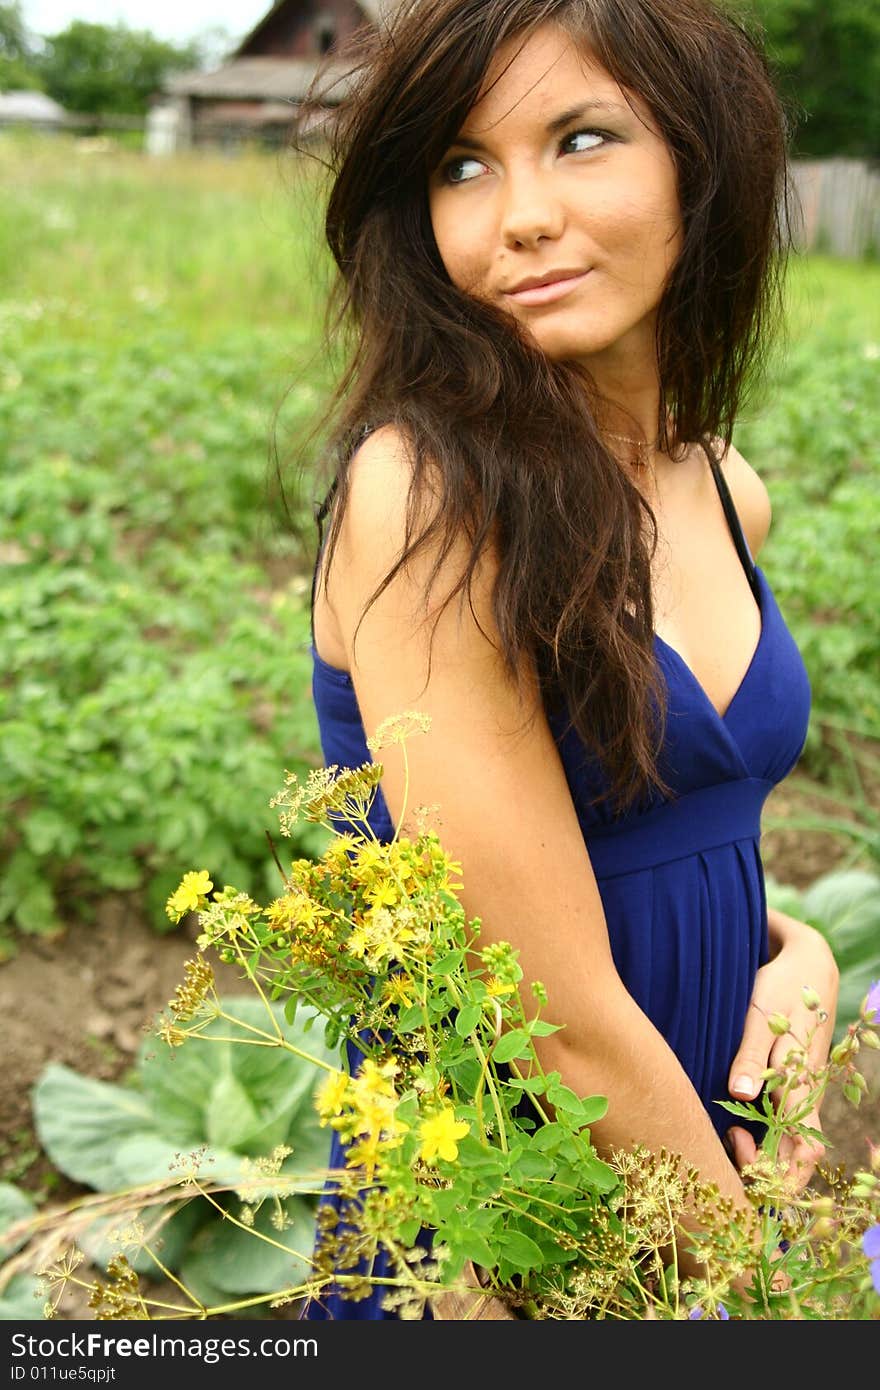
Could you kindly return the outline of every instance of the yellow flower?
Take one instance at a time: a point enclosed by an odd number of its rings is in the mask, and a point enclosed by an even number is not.
[[[316,1104],[322,1127],[330,1118],[339,1114],[345,1102],[349,1083],[349,1077],[345,1072],[337,1071],[329,1076],[319,1089],[316,1100]]]
[[[487,982],[487,997],[491,999],[501,997],[514,992],[516,988],[514,984],[503,982],[496,976],[491,976]]]
[[[384,1097],[394,1099],[396,1095],[393,1079],[399,1072],[399,1065],[392,1059],[379,1065],[373,1059],[367,1058],[363,1062],[353,1082],[357,1095],[354,1103],[359,1106],[362,1102]]]
[[[434,1165],[438,1157],[451,1162],[458,1157],[458,1141],[469,1131],[469,1124],[464,1121],[456,1121],[453,1107],[447,1104],[440,1111],[424,1120],[420,1127],[421,1146],[419,1155],[424,1162],[430,1165]]]
[[[214,886],[207,870],[186,872],[179,886],[166,902],[166,913],[172,921],[179,921],[187,912],[196,910],[205,905],[206,896]]]
[[[390,882],[379,882],[365,889],[364,898],[375,908],[386,906],[393,906],[398,900],[400,895],[397,886]]]
[[[382,997],[384,1002],[405,1006],[413,1003],[416,988],[414,980],[408,976],[396,973],[387,979],[384,984]]]

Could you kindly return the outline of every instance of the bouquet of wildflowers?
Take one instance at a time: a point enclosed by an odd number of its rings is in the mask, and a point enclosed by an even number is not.
[[[774,1159],[782,1133],[803,1125],[816,1095],[838,1079],[856,1104],[865,1086],[855,1064],[860,1046],[880,1047],[873,1023],[880,1014],[880,982],[869,989],[860,1012],[820,1073],[809,1074],[806,1039],[793,1039],[787,1077],[773,1076],[773,1087],[807,1089],[803,1107],[780,1118],[769,1102],[727,1108],[767,1125],[767,1140],[748,1178],[755,1210],[747,1220],[674,1154],[637,1149],[600,1157],[591,1141],[591,1127],[607,1110],[606,1098],[577,1096],[537,1055],[534,1041],[557,1030],[541,982],[524,982],[515,951],[506,943],[481,944],[479,919],[468,919],[458,896],[462,876],[420,808],[413,833],[378,842],[367,819],[383,768],[373,762],[357,769],[319,768],[302,784],[292,773],[275,799],[283,835],[301,818],[324,825],[331,835],[323,855],[281,866],[283,892],[265,907],[229,885],[217,892],[206,870],[187,873],[167,904],[171,919],[198,913],[198,952],[161,1021],[160,1037],[176,1048],[223,1015],[209,956],[237,966],[266,1008],[266,1028],[250,1027],[252,1044],[298,1050],[276,1024],[279,1000],[291,1022],[299,1009],[324,1025],[324,1039],[317,1049],[315,1102],[321,1123],[344,1140],[345,1167],[295,1178],[295,1191],[320,1193],[331,1181],[340,1200],[320,1206],[309,1278],[265,1298],[274,1306],[331,1290],[357,1301],[380,1287],[383,1305],[403,1317],[521,1317],[537,1319],[876,1318],[880,1312],[880,1148],[869,1170],[824,1173],[818,1186],[795,1192]],[[408,713],[385,722],[369,745],[373,754],[414,734],[428,729],[426,716]],[[705,1275],[699,1279],[680,1278],[674,1253],[685,1213],[700,1233],[687,1237]],[[132,1315],[131,1271],[120,1270],[127,1283],[121,1305]],[[275,1165],[270,1179],[275,1200],[282,1178]],[[260,1197],[247,1193],[249,1221]]]
[[[580,1097],[540,1064],[534,1040],[557,1030],[541,982],[524,985],[514,949],[502,942],[481,946],[479,919],[468,919],[459,899],[461,868],[448,857],[423,808],[415,814],[415,833],[379,843],[367,819],[383,770],[378,762],[355,769],[319,768],[303,784],[291,773],[276,799],[283,835],[302,817],[333,832],[324,855],[283,868],[283,893],[265,908],[230,887],[212,896],[208,875],[188,875],[168,906],[173,918],[192,908],[199,913],[201,958],[190,974],[202,984],[172,1003],[162,1034],[176,1045],[212,1016],[209,951],[238,964],[265,1000],[285,1000],[289,1018],[304,1004],[324,1020],[326,1043],[339,1048],[340,1064],[325,1070],[315,1098],[321,1121],[345,1140],[345,1168],[318,1176],[332,1179],[341,1200],[320,1210],[312,1279],[294,1292],[319,1296],[329,1288],[357,1300],[381,1284],[384,1304],[404,1317],[467,1316],[505,1315],[535,1318],[876,1317],[880,1309],[880,1179],[875,1172],[824,1174],[825,1190],[791,1191],[773,1158],[783,1130],[801,1124],[811,1105],[781,1120],[770,1105],[728,1107],[768,1125],[768,1139],[749,1179],[755,1199],[754,1226],[674,1155],[637,1150],[599,1157],[589,1127],[606,1113],[604,1097]],[[838,1077],[856,1102],[865,1084],[854,1066],[858,1048],[879,1044],[871,1024],[880,1011],[880,985],[875,985],[822,1075],[811,1077],[817,1091]],[[685,1210],[697,1215],[701,1235],[691,1237],[706,1277],[688,1282],[669,1261]],[[386,721],[369,745],[374,755],[388,744],[428,730],[425,716],[410,713]],[[808,1039],[793,1041],[788,1079],[776,1076],[774,1086],[804,1086]],[[349,1041],[361,1059],[352,1070],[344,1062]],[[363,1273],[384,1253],[381,1279]]]

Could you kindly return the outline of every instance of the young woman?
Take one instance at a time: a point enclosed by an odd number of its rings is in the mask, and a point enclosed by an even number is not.
[[[828,1053],[838,981],[831,953],[813,929],[766,909],[759,846],[761,808],[769,791],[796,763],[806,734],[810,692],[801,659],[756,559],[771,515],[764,484],[729,442],[748,373],[760,356],[781,267],[786,145],[783,117],[763,60],[748,36],[702,0],[416,0],[379,37],[342,116],[326,225],[356,343],[334,440],[337,475],[323,511],[332,519],[313,591],[314,696],[326,762],[354,766],[369,759],[365,740],[385,717],[413,707],[431,715],[431,733],[409,742],[409,805],[439,805],[441,839],[463,868],[465,910],[482,918],[484,938],[511,941],[528,980],[543,980],[562,1031],[541,1042],[542,1061],[579,1094],[606,1094],[610,1108],[591,1133],[601,1151],[642,1143],[679,1154],[739,1205],[748,1202],[739,1170],[755,1153],[755,1137],[715,1102],[758,1095],[761,1074],[781,1048],[766,1019],[782,1011],[804,1035],[813,1022],[800,998],[804,984],[819,989],[829,1019],[812,1044],[817,1061]],[[389,748],[372,826],[386,839],[403,806],[403,767]],[[307,1317],[384,1318],[380,1293],[356,1303],[331,1294],[309,1305]],[[810,1177],[820,1151],[792,1140],[786,1156],[801,1183]]]

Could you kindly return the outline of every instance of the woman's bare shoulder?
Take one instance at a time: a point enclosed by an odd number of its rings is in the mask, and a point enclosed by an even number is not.
[[[371,530],[378,524],[401,524],[406,516],[409,496],[415,473],[415,452],[412,440],[404,429],[394,424],[386,424],[372,431],[356,449],[348,465],[348,494],[344,523],[350,531],[372,533],[373,542],[381,542],[381,537]],[[439,480],[435,471],[428,466],[422,469],[420,493],[422,505],[427,505],[427,498],[439,491]]]
[[[756,557],[767,539],[772,517],[771,503],[767,487],[757,472],[734,445],[730,445],[724,457],[722,467],[752,556]]]

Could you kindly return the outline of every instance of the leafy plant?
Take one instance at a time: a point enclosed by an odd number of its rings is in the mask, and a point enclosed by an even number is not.
[[[39,1316],[39,1282],[33,1274],[26,1272],[10,1272],[4,1277],[4,1265],[26,1241],[26,1235],[22,1233],[15,1238],[5,1237],[5,1233],[35,1213],[36,1207],[28,1195],[13,1184],[0,1183],[0,1320],[28,1320]]]
[[[309,1010],[288,1024],[279,1005],[268,1011],[258,998],[218,999],[199,1039],[183,1051],[155,1041],[143,1043],[127,1085],[116,1085],[88,1078],[58,1063],[47,1066],[33,1089],[33,1112],[39,1140],[53,1163],[72,1180],[118,1198],[126,1213],[132,1267],[143,1274],[180,1276],[196,1300],[224,1305],[254,1293],[268,1293],[283,1288],[304,1270],[314,1231],[314,1201],[308,1193],[310,1175],[326,1160],[326,1145],[314,1112],[313,1095],[319,1072],[315,1061],[302,1055],[305,1041],[326,1067],[329,1056],[318,1039],[311,1040]],[[92,1224],[82,1246],[89,1258],[108,1267],[116,1249],[109,1232],[121,1230],[117,1212]],[[176,1171],[188,1180],[188,1197],[182,1202],[168,1173]],[[204,1191],[195,1175],[204,1172]]]
[[[232,887],[216,893],[205,871],[188,872],[167,905],[170,916],[199,912],[199,953],[160,1026],[163,1037],[183,1050],[202,1039],[213,1015],[209,951],[241,966],[263,1005],[295,1020],[304,1009],[323,1018],[326,1047],[355,1043],[363,1058],[356,1067],[330,1066],[316,1099],[317,1115],[345,1141],[344,1168],[320,1176],[336,1188],[340,1204],[322,1206],[312,1267],[273,1301],[335,1292],[358,1301],[377,1288],[402,1318],[421,1317],[427,1303],[442,1317],[450,1295],[540,1319],[871,1318],[877,1314],[874,1248],[880,1229],[880,1177],[873,1172],[831,1175],[833,1196],[794,1187],[777,1155],[784,1135],[815,1136],[808,1123],[815,1100],[833,1080],[857,1103],[866,1084],[854,1065],[860,1045],[879,1047],[880,980],[871,987],[824,1068],[811,1067],[809,1038],[792,1038],[784,1068],[771,1084],[789,1103],[725,1104],[730,1113],[766,1126],[767,1136],[749,1175],[750,1204],[742,1211],[673,1155],[635,1148],[599,1157],[590,1130],[606,1111],[606,1098],[578,1096],[542,1064],[540,1039],[559,1030],[543,1013],[549,1001],[539,981],[526,985],[514,951],[503,941],[481,946],[479,920],[468,920],[457,896],[460,870],[418,812],[415,831],[380,844],[369,829],[368,812],[383,770],[377,762],[358,769],[318,768],[303,785],[292,773],[276,799],[284,834],[304,818],[336,833],[319,860],[294,859],[282,895],[265,907]],[[116,1261],[112,1285],[99,1291],[104,1317],[151,1316],[151,1301],[137,1286],[135,1270]],[[369,745],[374,752],[429,726],[427,716],[411,713],[385,722]],[[668,1250],[678,1248],[701,1273],[687,1275]],[[805,989],[804,1004],[823,1023],[820,1000]],[[775,1015],[771,1024],[780,1037],[791,1031],[790,1021]],[[201,1305],[200,1317],[225,1310]]]

